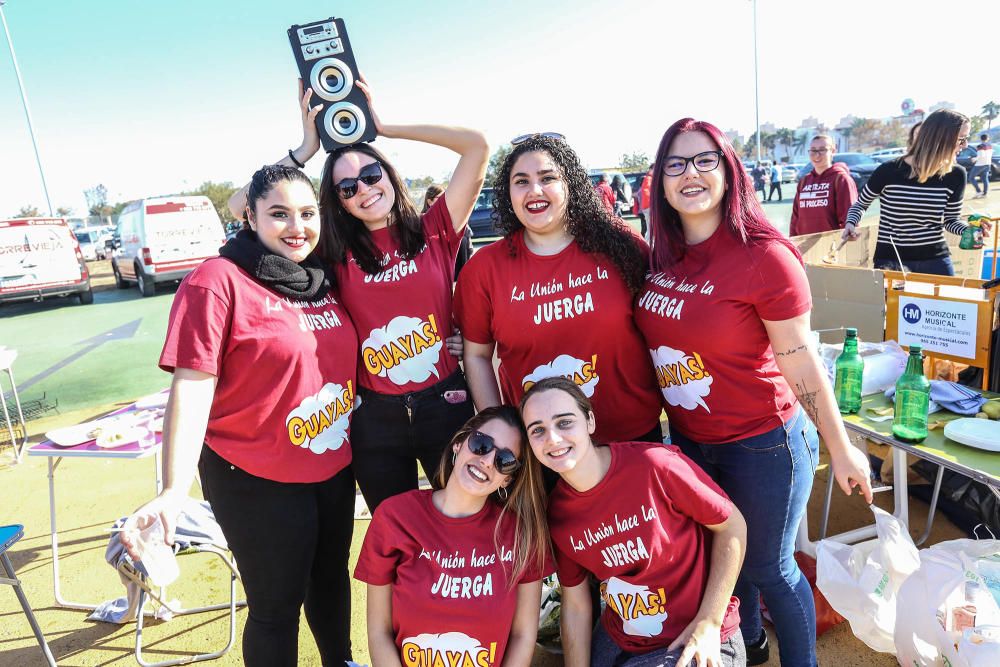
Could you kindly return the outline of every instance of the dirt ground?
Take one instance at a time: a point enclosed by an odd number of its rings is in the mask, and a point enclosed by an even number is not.
[[[10,556],[58,663],[67,667],[136,664],[133,655],[135,624],[120,626],[86,621],[86,612],[61,608],[54,603],[52,561],[48,517],[47,461],[40,457],[26,457],[21,464],[13,464],[9,447],[0,451],[0,523],[23,523],[26,536],[11,549]],[[62,596],[75,601],[95,603],[125,594],[114,570],[102,560],[109,535],[105,530],[118,517],[128,513],[151,495],[154,487],[153,459],[131,461],[100,459],[63,459],[55,471]],[[179,616],[168,622],[149,621],[144,632],[147,659],[163,660],[222,648],[229,637],[226,612],[207,612],[199,615]],[[180,558],[182,577],[167,593],[188,608],[226,599],[228,581],[222,564],[206,554]],[[41,654],[12,592],[4,586],[0,592],[0,666],[44,665]],[[849,667],[896,665],[894,657],[875,653],[853,637],[846,623],[818,638],[819,664]],[[865,524],[871,514],[857,497],[849,499],[835,490],[829,530],[835,533]],[[369,662],[364,630],[364,588],[355,582],[352,630],[356,661]],[[31,423],[32,441],[38,441],[46,430],[96,417],[100,412],[92,410],[60,414]],[[809,512],[811,531],[816,534],[828,470],[825,461],[818,472]],[[316,649],[303,618],[300,630],[300,665],[319,665]],[[939,516],[931,542],[962,536],[954,526]],[[926,515],[926,505],[911,500],[912,532],[919,533]],[[539,666],[556,667],[562,659],[539,649],[532,664]],[[242,664],[238,638],[234,649],[213,664]],[[368,523],[361,519],[356,522],[352,566]],[[890,509],[891,493],[877,495],[877,504]],[[247,616],[245,609],[237,613],[237,639]],[[768,665],[778,665],[776,649]]]

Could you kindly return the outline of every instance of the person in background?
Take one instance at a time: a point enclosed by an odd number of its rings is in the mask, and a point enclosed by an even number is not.
[[[927,115],[914,142],[903,157],[878,165],[848,213],[843,235],[850,240],[857,239],[857,228],[865,211],[877,197],[880,202],[878,234],[873,261],[875,268],[949,276],[956,275],[943,232],[961,235],[967,226],[960,218],[966,184],[965,170],[956,163],[956,153],[967,145],[970,125],[967,117],[955,111],[943,109]],[[989,232],[991,225],[984,223],[984,234]]]
[[[976,154],[974,165],[969,173],[969,180],[975,188],[976,192],[975,198],[984,198],[988,196],[989,186],[989,180],[992,162],[993,148],[987,133],[980,134],[980,142],[976,147]],[[982,191],[980,191],[978,180],[982,180]]]
[[[653,175],[652,167],[651,166],[642,180],[639,196],[640,198],[640,213],[641,231],[643,238],[648,244],[650,239],[649,232],[650,196],[650,191]]]
[[[302,606],[324,665],[341,665],[351,659],[349,558],[354,524],[355,492],[349,427],[357,389],[358,340],[354,325],[332,291],[326,268],[312,252],[322,236],[319,209],[311,181],[300,170],[275,164],[256,171],[245,192],[244,229],[222,247],[219,257],[206,260],[182,281],[172,304],[159,367],[173,374],[163,429],[163,491],[126,520],[121,542],[138,561],[133,533],[161,520],[170,545],[176,518],[198,469],[203,492],[238,563],[249,611],[242,637],[243,661],[252,667],[293,667],[298,664],[299,622]]]
[[[755,192],[760,192],[761,198],[761,202],[765,201],[766,197],[765,190],[765,174],[767,170],[764,167],[761,162],[757,161],[755,168],[751,170],[750,174],[753,180]],[[652,233],[650,235],[652,238]]]
[[[811,587],[794,560],[794,541],[811,492],[819,454],[817,428],[829,450],[833,476],[846,494],[859,485],[867,503],[872,502],[869,459],[849,441],[821,360],[816,353],[810,328],[811,294],[801,257],[794,245],[767,220],[730,141],[714,124],[686,118],[676,121],[663,135],[656,156],[652,216],[653,241],[651,271],[638,298],[635,317],[654,364],[669,422],[671,442],[716,481],[744,516],[747,526],[747,554],[734,592],[740,601],[741,628],[750,664],[761,664],[768,659],[767,635],[762,628],[759,600],[762,594],[775,625],[783,666],[816,666],[814,602]]]
[[[549,498],[548,519],[562,591],[561,637],[567,667],[646,667],[674,665],[744,667],[746,650],[739,629],[739,604],[732,594],[746,546],[746,525],[739,511],[711,477],[673,447],[637,442],[594,443],[592,436],[597,425],[591,404],[578,386],[567,378],[555,377],[539,381],[522,397],[521,408],[533,457],[560,477]],[[606,605],[596,629],[593,623],[589,576],[594,575]],[[605,532],[614,526],[613,537]]]
[[[472,255],[472,232],[471,227],[467,225],[463,237],[456,259],[455,270],[455,280],[457,280],[459,273],[464,265]],[[427,189],[424,196],[424,201],[421,214],[425,214],[439,197],[444,193],[444,188],[435,184],[431,184]]]
[[[392,497],[379,506],[368,529],[354,576],[367,584],[367,634],[372,665],[462,666],[467,665],[526,667],[531,663],[537,635],[542,579],[551,569],[540,464],[529,456],[524,429],[517,409],[509,406],[487,408],[473,417],[454,435],[433,478],[434,489],[415,490]]]
[[[770,188],[767,199],[768,203],[772,200],[775,190],[777,190],[778,196],[778,201],[782,202],[781,179],[781,171],[782,167],[775,161],[770,168]]]
[[[630,202],[626,190],[624,177],[616,173],[611,182],[611,187],[615,198],[614,213],[615,217],[622,217],[630,205]]]
[[[849,208],[857,200],[857,190],[847,166],[842,163],[833,163],[833,157],[836,151],[832,138],[823,134],[813,137],[808,150],[813,169],[799,181],[793,203],[790,225],[790,236],[824,232],[843,228]]]
[[[602,173],[599,177],[598,183],[594,186],[603,205],[611,215],[615,215],[615,196],[608,182],[608,177],[606,173]]]

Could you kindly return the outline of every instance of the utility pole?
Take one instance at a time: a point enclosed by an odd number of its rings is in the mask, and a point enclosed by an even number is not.
[[[759,87],[758,64],[757,24],[757,0],[751,0],[753,13],[753,32],[754,54],[754,72],[755,94],[755,110],[757,162],[759,163],[762,159],[761,150],[761,135],[759,105]]]

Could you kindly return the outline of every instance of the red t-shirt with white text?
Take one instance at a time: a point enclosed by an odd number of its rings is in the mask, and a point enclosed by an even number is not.
[[[481,511],[469,517],[454,518],[444,515],[433,505],[432,490],[415,490],[389,498],[378,507],[369,526],[354,574],[354,578],[373,585],[391,585],[392,626],[403,667],[468,666],[491,667],[502,663],[517,606],[518,584],[540,580],[543,574],[530,569],[511,587],[508,582],[513,569],[514,521],[510,513],[504,516],[496,544],[494,534],[502,509],[489,499]]]
[[[500,365],[499,373],[504,401],[515,405],[530,386],[544,377],[564,376],[574,380],[593,403],[597,426],[596,438],[602,441],[633,439],[647,433],[658,423],[661,410],[655,377],[633,315],[633,298],[617,269],[605,256],[583,252],[575,241],[553,256],[534,255],[524,244],[522,229],[510,237],[516,251],[512,257],[508,241],[502,240],[479,250],[464,267],[456,287],[455,312],[463,336],[474,343],[496,344]]]
[[[668,646],[695,617],[704,595],[709,575],[712,538],[707,526],[725,522],[733,510],[732,502],[707,474],[673,447],[643,443],[616,443],[610,448],[611,464],[604,478],[588,492],[577,492],[563,480],[559,480],[549,499],[548,519],[560,583],[571,587],[580,584],[590,572],[599,580],[601,593],[606,605],[600,622],[619,648],[641,654]],[[738,604],[733,597],[723,620],[720,639],[727,640],[739,626]]]
[[[656,371],[670,425],[697,442],[716,444],[761,434],[780,426],[793,415],[798,401],[778,368],[763,320],[785,321],[811,310],[811,292],[802,265],[791,250],[776,240],[746,247],[723,225],[708,240],[690,247],[680,263],[649,275],[636,306],[636,321],[646,341]]]
[[[221,257],[207,260],[184,279],[176,294],[171,308],[166,339],[158,364],[164,371],[186,368],[212,374],[218,378],[204,443],[226,460],[253,475],[275,481],[305,483],[326,480],[350,464],[349,419],[356,401],[357,336],[350,318],[331,294],[312,302],[289,299],[259,283],[230,260]]]
[[[413,259],[403,259],[399,254],[399,244],[392,236],[388,227],[372,232],[373,241],[383,256],[383,271],[373,277],[360,269],[349,250],[346,263],[334,265],[340,297],[356,326],[361,344],[358,374],[361,386],[379,393],[395,395],[421,390],[446,378],[458,368],[457,359],[448,352],[443,340],[452,334],[452,288],[455,260],[463,233],[455,230],[443,195],[422,217],[425,246]]]

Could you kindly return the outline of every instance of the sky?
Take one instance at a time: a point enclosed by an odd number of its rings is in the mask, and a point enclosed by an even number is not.
[[[291,25],[337,16],[345,20],[359,66],[374,89],[374,106],[384,122],[453,124],[482,129],[494,148],[521,134],[536,131],[561,131],[589,167],[616,166],[624,153],[643,152],[652,157],[664,130],[679,117],[693,116],[748,136],[755,128],[753,16],[751,0],[513,0],[508,2],[381,0],[324,3],[313,0],[175,0],[169,3],[134,0],[7,0],[3,7],[24,81],[53,208],[65,206],[85,215],[84,189],[104,183],[111,203],[192,189],[207,180],[243,183],[263,163],[277,160],[302,140],[296,97],[297,72],[285,31]],[[902,100],[912,98],[922,109],[944,100],[973,115],[989,100],[1000,101],[1000,69],[994,56],[1000,35],[1000,2],[989,0],[757,0],[760,121],[795,128],[809,115],[832,127],[845,115],[880,118],[898,114]],[[0,37],[0,217],[29,205],[47,210],[8,46]],[[381,138],[375,142],[405,176],[445,178],[458,157],[438,147]],[[306,165],[308,174],[320,176],[322,154]]]

